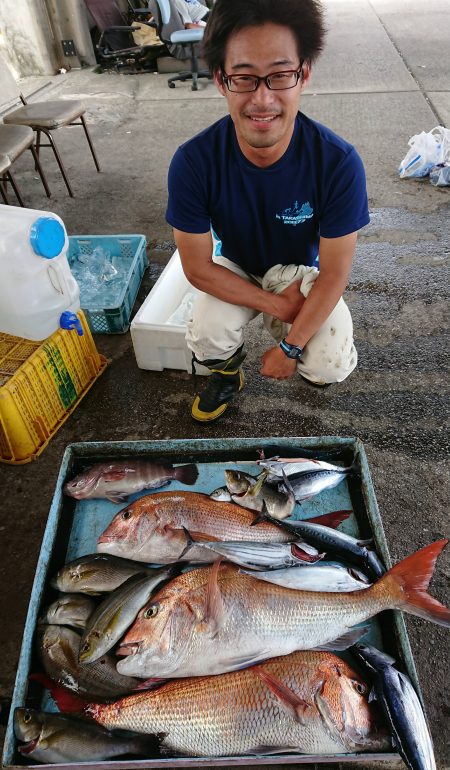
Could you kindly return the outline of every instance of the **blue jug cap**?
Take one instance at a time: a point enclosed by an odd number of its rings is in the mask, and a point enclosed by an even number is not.
[[[76,329],[79,336],[83,336],[84,332],[80,321],[77,315],[69,311],[64,311],[61,315],[59,321],[61,328],[67,330]]]
[[[39,256],[49,259],[56,257],[61,253],[65,242],[65,232],[64,228],[59,221],[51,217],[40,217],[33,223],[30,233],[30,243],[34,252]]]

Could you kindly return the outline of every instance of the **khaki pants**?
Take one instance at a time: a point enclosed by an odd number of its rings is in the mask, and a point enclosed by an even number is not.
[[[199,292],[194,305],[192,318],[187,324],[186,342],[199,361],[211,359],[227,360],[244,343],[244,330],[247,324],[258,315],[258,311],[225,302],[203,292]],[[341,382],[353,371],[357,364],[357,353],[353,343],[353,326],[350,312],[342,297],[327,319],[306,345],[303,357],[297,364],[297,371],[307,379],[318,384]],[[246,273],[234,263],[219,255],[213,259],[251,283],[257,284],[266,290],[278,293],[295,280],[301,280],[300,290],[306,298],[319,273],[315,268],[293,265],[272,267],[262,278]],[[290,325],[264,314],[264,325],[278,343],[288,332]]]

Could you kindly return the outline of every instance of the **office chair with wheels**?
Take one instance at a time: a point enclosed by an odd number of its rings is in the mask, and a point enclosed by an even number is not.
[[[102,70],[115,70],[121,72],[135,73],[155,70],[154,62],[157,56],[167,52],[166,46],[158,40],[154,29],[155,23],[149,23],[150,11],[146,8],[135,8],[129,0],[127,13],[123,14],[115,0],[85,0],[85,4],[94,21],[100,36],[95,44],[97,60]],[[136,39],[136,32],[147,30],[155,34],[151,44],[143,43]]]
[[[191,90],[198,91],[198,78],[205,78],[212,79],[211,73],[207,70],[199,70],[198,63],[198,45],[203,40],[204,28],[192,29],[185,29],[179,13],[173,6],[170,0],[150,0],[149,9],[156,21],[158,36],[166,45],[171,55],[178,59],[185,60],[187,51],[191,64],[191,70],[184,70],[168,79],[168,87],[175,88],[176,81],[184,82],[188,80],[192,81]]]

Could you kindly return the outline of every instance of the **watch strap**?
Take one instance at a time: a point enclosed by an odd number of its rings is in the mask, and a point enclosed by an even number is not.
[[[300,359],[303,354],[303,350],[301,347],[288,343],[284,337],[279,344],[280,347],[287,357],[294,359]]]

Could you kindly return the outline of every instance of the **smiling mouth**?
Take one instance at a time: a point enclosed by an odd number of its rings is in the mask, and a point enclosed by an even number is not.
[[[278,117],[277,115],[273,115],[264,117],[258,117],[256,116],[248,115],[249,119],[253,122],[262,123],[266,123],[266,124],[271,122]]]

